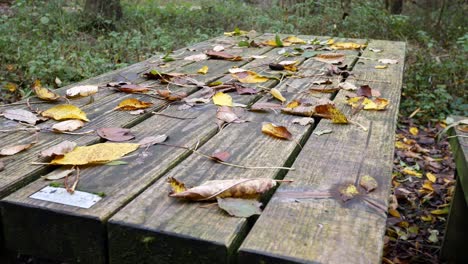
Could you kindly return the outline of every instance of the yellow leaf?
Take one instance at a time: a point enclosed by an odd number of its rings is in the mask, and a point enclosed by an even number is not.
[[[130,143],[100,143],[95,145],[87,146],[77,147],[72,151],[65,154],[64,156],[56,158],[50,162],[50,164],[59,165],[84,165],[89,164],[104,163],[115,160],[129,153],[134,151],[139,148],[140,144]]]
[[[426,176],[430,182],[435,183],[437,178],[435,175],[429,172],[425,174],[427,175]]]
[[[10,83],[5,84],[4,88],[11,92],[15,92],[17,90],[18,86],[17,84],[9,82]]]
[[[395,142],[395,147],[399,149],[407,149],[411,148],[411,146],[400,141],[396,141],[398,142]]]
[[[409,132],[413,135],[415,136],[418,135],[419,131],[418,128],[414,127],[410,127]]]
[[[299,101],[295,100],[291,101],[291,102],[287,104],[286,108],[290,108],[293,109],[301,105],[301,103]]]
[[[274,124],[270,123],[264,123],[262,126],[262,132],[273,137],[279,138],[282,139],[286,139],[291,140],[292,138],[292,134],[288,131],[286,127],[282,126],[278,126]]]
[[[222,92],[218,92],[211,98],[213,99],[213,103],[220,106],[228,106],[232,107],[233,105],[232,97],[229,95]]]
[[[285,44],[290,43],[290,46],[292,44],[305,44],[307,43],[303,40],[295,36],[289,36],[287,37],[286,38],[281,41],[283,41],[283,45],[285,46],[289,46],[289,45],[285,45]]]
[[[40,80],[36,80],[33,85],[32,88],[32,89],[38,98],[43,99],[41,100],[54,101],[61,97],[59,95],[54,93],[46,88],[42,87]]]
[[[434,191],[434,189],[432,185],[432,182],[428,181],[425,181],[422,187],[422,188],[430,191]]]
[[[336,42],[330,46],[332,49],[343,50],[358,49],[366,47],[367,46],[363,44],[359,44],[351,42]]]
[[[204,66],[197,71],[197,73],[204,74],[206,74],[208,72],[209,68],[209,67],[205,65],[206,66]]]
[[[392,216],[397,218],[401,218],[401,216],[399,212],[395,209],[389,209],[388,211],[391,216],[392,214]]]
[[[248,33],[247,31],[243,31],[243,30],[236,29],[235,31],[229,32],[224,32],[225,37],[226,36],[230,36],[230,37],[234,36],[238,36],[247,35]]]
[[[134,110],[147,108],[153,105],[153,103],[149,102],[144,102],[139,100],[135,98],[128,98],[130,99],[126,99],[120,102],[116,109],[133,111]]]
[[[167,180],[167,181],[170,185],[172,190],[170,193],[170,194],[174,194],[183,192],[187,190],[187,189],[184,183],[179,181],[176,179],[172,177],[169,177]]]
[[[351,105],[353,109],[354,108],[358,108],[362,106],[364,110],[385,110],[389,103],[390,102],[386,99],[382,98],[377,98],[373,100],[370,99],[366,97],[359,96],[357,97],[352,97],[348,99],[347,100],[348,105]]]
[[[373,68],[378,69],[385,69],[389,67],[386,65],[377,65]]]
[[[240,72],[237,72],[230,75],[239,81],[239,82],[244,83],[261,83],[265,82],[269,80],[269,78],[261,76],[256,73],[252,71],[244,71]]]
[[[272,40],[268,40],[261,43],[268,46],[277,47],[277,43],[275,39],[270,39]],[[290,43],[283,43],[283,46],[289,46],[292,44]]]
[[[335,40],[333,39],[328,39],[326,43],[327,45],[331,45],[335,43]]]
[[[348,185],[342,186],[339,190],[340,196],[343,201],[344,202],[345,202],[354,198],[360,194],[358,189],[357,188],[354,184],[346,184]]]
[[[345,124],[349,123],[345,115],[337,108],[332,104],[324,104],[322,105],[317,105],[315,108],[315,112],[317,116],[319,116],[323,117],[327,119],[331,119],[332,123],[341,124]]]
[[[414,169],[408,168],[406,168],[402,170],[402,174],[403,173],[407,175],[418,177],[418,178],[422,178],[422,174],[413,170]]]
[[[56,120],[77,119],[85,121],[89,121],[89,120],[86,116],[85,112],[83,111],[79,108],[73,105],[65,104],[63,105],[58,105],[51,108],[41,113],[42,116],[52,118]]]
[[[423,221],[427,222],[432,221],[433,217],[430,215],[426,215],[428,216],[422,216],[420,217],[422,221]]]
[[[275,88],[272,88],[270,91],[271,95],[275,98],[281,101],[282,102],[286,101],[286,97],[285,99],[279,90]]]
[[[431,214],[438,215],[444,215],[449,213],[449,207],[446,207],[442,209],[438,209],[431,211]]]

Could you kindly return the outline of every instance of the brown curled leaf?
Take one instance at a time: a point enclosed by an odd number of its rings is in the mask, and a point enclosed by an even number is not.
[[[264,123],[262,126],[262,132],[273,137],[283,139],[290,140],[292,139],[292,135],[285,126],[278,126],[274,124],[270,123]]]

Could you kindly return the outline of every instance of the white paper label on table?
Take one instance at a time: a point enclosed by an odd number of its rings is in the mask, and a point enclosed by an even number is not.
[[[41,200],[48,201],[61,204],[73,206],[84,208],[89,208],[103,198],[95,194],[80,191],[76,191],[72,194],[68,193],[65,188],[61,188],[48,186],[30,196],[30,198]]]

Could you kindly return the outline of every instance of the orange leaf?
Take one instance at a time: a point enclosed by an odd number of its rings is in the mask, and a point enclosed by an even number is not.
[[[139,109],[144,109],[149,107],[153,105],[153,103],[149,102],[144,102],[139,100],[135,98],[131,98],[121,101],[119,104],[115,109],[123,110],[127,111],[129,110],[131,111]]]
[[[288,131],[286,127],[282,126],[277,126],[271,123],[264,123],[262,127],[262,132],[273,137],[290,140],[292,139],[292,134]]]
[[[316,115],[320,116],[327,119],[331,119],[333,123],[341,124],[345,124],[349,123],[345,115],[338,109],[332,104],[325,104],[323,105],[317,105],[315,108]]]
[[[36,80],[33,85],[32,88],[37,97],[43,100],[52,101],[54,101],[60,98],[60,95],[57,94],[51,91],[44,87],[42,87],[40,80]]]

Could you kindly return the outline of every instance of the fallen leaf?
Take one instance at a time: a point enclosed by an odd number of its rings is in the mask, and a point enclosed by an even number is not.
[[[168,177],[167,181],[170,185],[171,186],[171,190],[170,195],[174,194],[178,194],[187,191],[185,184],[179,181],[175,178],[171,177]]]
[[[172,92],[168,90],[156,90],[157,93],[165,99],[169,101],[178,101],[186,97],[187,97],[188,94],[185,92]]]
[[[409,131],[410,133],[411,134],[415,136],[417,136],[419,132],[418,128],[416,127],[410,127]]]
[[[98,86],[94,85],[85,85],[81,86],[76,86],[66,90],[66,95],[69,97],[81,96],[83,97],[93,95],[97,93],[98,91]]]
[[[218,59],[232,61],[241,61],[243,57],[230,54],[224,52],[208,51],[207,50],[206,55],[211,59]]]
[[[51,164],[56,165],[79,165],[94,164],[105,163],[110,161],[115,160],[127,154],[136,150],[141,144],[129,143],[100,143],[95,145],[87,146],[81,146],[77,147],[72,151],[68,153],[61,157],[57,157],[49,163]]]
[[[263,59],[268,57],[264,55],[263,55],[252,55],[251,58],[256,59]]]
[[[41,113],[42,116],[52,118],[55,120],[76,119],[82,120],[85,121],[89,121],[89,120],[86,116],[85,112],[84,112],[79,108],[76,106],[68,104],[63,104],[65,105],[58,105],[51,108]]]
[[[315,85],[320,85],[324,84],[326,85],[334,83],[328,79],[324,80],[318,80],[311,82]]]
[[[323,54],[319,54],[314,57],[315,60],[322,62],[333,64],[338,64],[342,63],[345,59],[345,54],[337,53],[325,53]]]
[[[230,75],[239,81],[239,82],[244,83],[261,83],[265,82],[269,80],[269,78],[258,75],[256,72],[250,71],[240,71],[242,72],[237,72]]]
[[[229,95],[222,92],[217,92],[212,98],[214,104],[221,106],[233,106],[232,97]]]
[[[102,138],[106,139],[110,141],[118,142],[127,141],[131,139],[136,138],[135,137],[130,130],[131,129],[116,127],[110,127],[108,128],[100,128],[96,130],[97,134]]]
[[[337,108],[332,104],[322,104],[324,105],[319,105],[315,106],[315,115],[328,119],[331,119],[332,123],[341,124],[347,124],[348,120],[344,114]]]
[[[218,206],[229,214],[229,215],[241,218],[247,218],[253,215],[258,215],[262,212],[260,208],[263,205],[255,199],[250,199],[228,198],[223,198],[217,197]]]
[[[301,118],[296,118],[292,120],[292,123],[299,124],[303,126],[310,125],[308,124],[312,124],[314,123],[314,119],[309,117],[305,117]]]
[[[207,74],[207,73],[209,69],[209,67],[205,65],[206,66],[204,66],[197,71],[197,73],[203,74]]]
[[[342,186],[339,190],[340,196],[343,202],[346,202],[354,198],[360,194],[358,189],[357,188],[354,184],[348,184],[344,186]]]
[[[435,183],[437,179],[436,175],[435,175],[432,173],[428,172],[427,174],[426,172],[426,176],[429,181],[433,183]]]
[[[213,51],[218,52],[222,51],[226,48],[225,47],[221,45],[217,45],[213,47]]]
[[[284,70],[295,72],[298,70],[297,67],[298,61],[282,61],[278,63],[280,65],[284,67]]]
[[[270,123],[264,123],[262,126],[262,132],[273,137],[290,140],[292,139],[292,135],[285,126],[278,126],[274,124]]]
[[[225,122],[228,123],[242,123],[247,121],[240,119],[236,113],[235,114],[231,107],[227,106],[220,106],[222,107],[218,107],[216,117],[219,120],[223,122],[220,125]]]
[[[401,172],[407,175],[414,176],[418,178],[422,178],[422,174],[410,168],[404,168]]]
[[[23,122],[25,122],[29,124],[35,125],[39,119],[36,115],[29,111],[21,109],[7,109],[3,112],[3,116],[8,119]]]
[[[208,58],[208,56],[206,54],[202,53],[201,54],[197,54],[185,57],[184,60],[190,61],[194,61],[199,62],[197,61],[207,60]]]
[[[333,49],[342,50],[359,49],[364,48],[367,46],[364,44],[359,44],[351,42],[336,42],[330,46]]]
[[[114,88],[121,92],[128,93],[142,93],[146,92],[150,90],[149,88],[145,87],[135,84],[125,84]]]
[[[438,243],[439,241],[438,237],[439,233],[439,231],[435,229],[433,230],[429,229],[430,236],[428,237],[428,241],[432,242],[433,243]]]
[[[369,49],[369,50],[375,53],[379,53],[383,51],[382,49],[370,48]]]
[[[359,89],[353,84],[349,82],[342,82],[338,84],[338,87],[342,89],[350,91]]]
[[[29,143],[31,144],[26,144],[10,146],[5,147],[1,149],[0,150],[0,156],[10,156],[16,154],[20,152],[28,149],[32,147],[36,143]]]
[[[359,86],[361,87],[357,90],[356,94],[359,96],[363,96],[369,98],[373,97],[372,96],[372,89],[371,87],[367,85],[362,85],[364,86]]]
[[[368,175],[365,175],[361,177],[360,182],[360,186],[364,188],[368,193],[373,191],[374,190],[378,187],[378,184],[376,180],[372,176]]]
[[[289,36],[285,38],[282,41],[285,46],[289,44],[306,44],[306,41],[303,40],[295,36]]]
[[[392,214],[392,216],[397,218],[401,218],[401,216],[399,212],[395,209],[390,208],[388,211],[391,216]]]
[[[282,108],[281,111],[288,114],[310,117],[315,114],[315,106],[311,104],[306,102],[302,102],[298,100],[294,100],[292,101],[285,106],[287,107]]]
[[[228,160],[230,156],[230,154],[228,152],[224,151],[223,152],[219,152],[213,153],[211,157],[216,161],[219,161],[224,162]]]
[[[131,111],[139,109],[143,109],[151,107],[154,104],[150,102],[144,102],[139,100],[135,98],[130,98],[122,101],[119,104],[115,109],[127,111]]]
[[[52,101],[54,101],[60,98],[60,95],[57,94],[42,86],[40,80],[36,80],[33,85],[32,88],[37,97],[43,100]]]
[[[169,196],[173,197],[182,198],[195,201],[205,201],[214,200],[219,197],[220,198],[232,197],[233,198],[254,198],[258,197],[263,193],[269,190],[276,185],[276,181],[271,179],[263,178],[259,178],[255,179],[247,179],[225,180],[216,180],[208,181],[199,186],[194,187],[181,192],[177,192],[173,189]]]
[[[347,103],[353,107],[351,108],[359,108],[363,107],[364,110],[385,110],[390,102],[386,99],[382,98],[377,98],[372,100],[368,98],[357,96],[359,97],[355,97],[349,98],[347,99]]]
[[[40,152],[40,156],[43,157],[48,157],[61,156],[71,151],[76,147],[76,143],[71,141],[64,141],[60,143]]]
[[[73,120],[68,120],[57,123],[52,126],[52,128],[54,131],[61,132],[67,132],[74,131],[84,126],[85,123],[83,121],[75,119],[71,119]]]
[[[329,134],[333,132],[331,129],[325,129],[321,130],[317,130],[312,133],[318,136],[324,135],[325,134]]]
[[[373,68],[378,69],[386,69],[389,67],[386,65],[377,65]]]
[[[230,32],[224,32],[225,37],[226,36],[231,36],[229,37],[236,36],[240,36],[247,35],[249,32],[242,30],[240,30],[240,29],[236,27],[234,31]]]
[[[282,102],[285,102],[286,100],[278,89],[274,88],[273,88],[270,90],[270,94],[275,98]]]
[[[378,62],[384,64],[397,64],[398,62],[398,60],[390,59],[379,59]]]
[[[138,143],[142,149],[153,145],[161,143],[167,140],[168,136],[164,134],[160,134],[162,135],[152,136],[146,137],[140,140]]]
[[[429,213],[436,215],[445,215],[449,213],[449,207],[445,207],[442,209],[440,209],[433,210]]]
[[[55,170],[45,176],[41,176],[42,179],[47,180],[56,180],[64,178],[75,172],[75,170],[74,168],[66,169],[61,168],[56,170]]]

